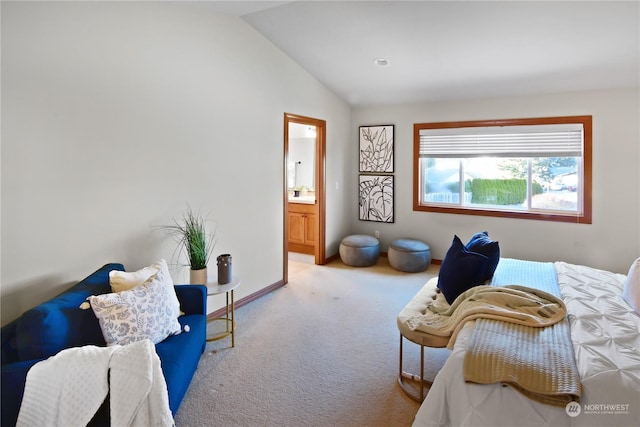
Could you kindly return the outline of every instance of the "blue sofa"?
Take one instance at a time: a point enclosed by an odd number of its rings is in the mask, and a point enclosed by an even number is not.
[[[90,295],[110,293],[109,274],[111,270],[125,271],[123,264],[106,264],[83,280],[63,293],[27,311],[17,319],[1,328],[1,426],[6,427],[15,425],[22,400],[27,372],[34,364],[51,356],[66,348],[88,345],[106,346],[98,320],[92,310],[79,309],[80,304]],[[161,361],[162,370],[167,384],[170,410],[175,415],[187,390],[206,345],[206,305],[207,291],[204,285],[176,285],[175,289],[184,315],[179,317],[180,326],[189,325],[189,331],[169,337],[156,345],[156,351]],[[109,426],[109,407],[107,399],[91,421],[90,426]]]

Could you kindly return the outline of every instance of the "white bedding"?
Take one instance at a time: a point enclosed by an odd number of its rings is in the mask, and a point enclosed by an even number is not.
[[[625,276],[587,267],[563,263],[554,263],[560,292],[567,306],[574,350],[583,388],[579,415],[572,411],[570,416],[566,409],[532,401],[509,386],[469,384],[463,381],[463,360],[473,329],[473,322],[468,323],[460,332],[450,357],[436,378],[414,421],[414,427],[482,427],[594,426],[638,427],[640,422],[640,318],[622,298],[622,284]]]

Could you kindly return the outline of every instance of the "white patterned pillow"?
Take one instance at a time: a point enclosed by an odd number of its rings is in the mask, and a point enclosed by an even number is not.
[[[155,345],[169,336],[180,333],[181,328],[175,313],[171,293],[175,296],[173,289],[166,286],[165,272],[161,270],[144,283],[128,291],[92,296],[88,298],[91,306],[99,322],[105,340],[108,346],[119,344],[123,345],[149,338]]]
[[[163,258],[150,266],[141,269],[134,272],[125,272],[116,270],[112,270],[109,274],[110,284],[113,292],[120,292],[133,289],[145,282],[159,271],[163,271],[163,276],[165,284],[168,288],[174,312],[176,317],[180,316],[180,305],[174,289],[174,285],[168,267],[167,263]]]

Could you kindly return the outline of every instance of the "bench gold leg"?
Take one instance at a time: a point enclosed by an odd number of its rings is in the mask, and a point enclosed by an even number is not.
[[[422,402],[426,396],[425,389],[425,384],[428,392],[428,390],[433,383],[424,378],[424,346],[420,345],[420,376],[403,371],[403,343],[404,337],[400,334],[399,365],[398,383],[405,393],[410,397],[418,402]],[[419,384],[409,385],[408,381]]]

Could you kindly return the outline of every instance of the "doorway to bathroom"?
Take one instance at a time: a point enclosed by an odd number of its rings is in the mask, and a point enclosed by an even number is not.
[[[325,264],[325,174],[326,122],[322,120],[293,114],[285,113],[284,119],[284,231],[283,280],[287,284],[289,275],[289,257],[296,262],[311,262],[319,264]]]

